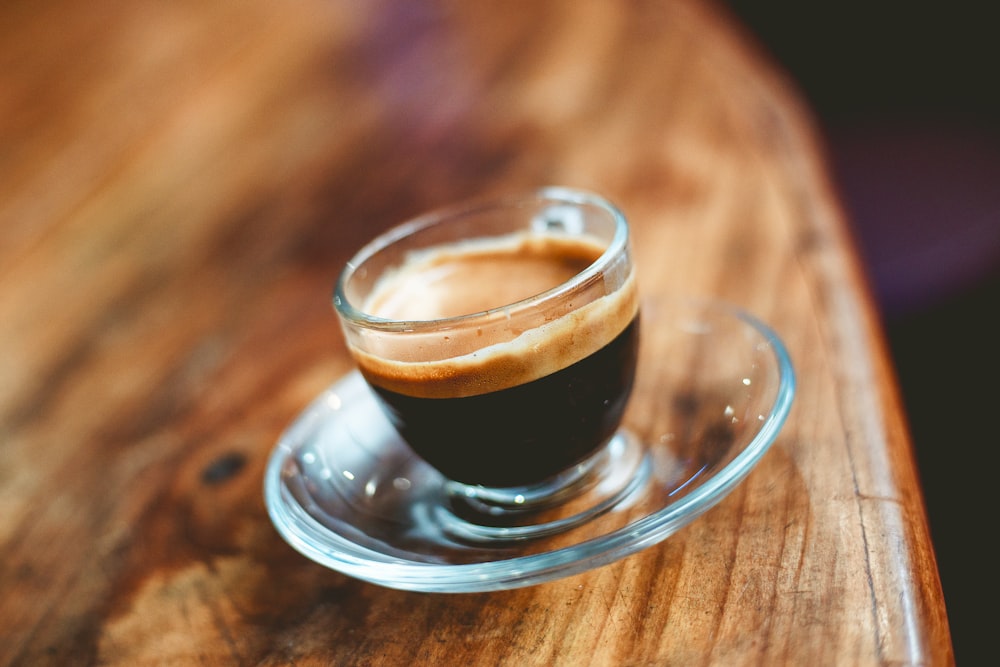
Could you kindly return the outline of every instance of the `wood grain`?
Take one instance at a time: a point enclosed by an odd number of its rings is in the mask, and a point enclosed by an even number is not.
[[[706,2],[347,2],[342,0],[70,3],[12,1],[0,8],[0,384],[0,665],[202,665],[457,664],[550,665],[953,664],[951,640],[905,421],[871,297],[808,113],[789,86],[721,7]],[[284,543],[268,521],[261,494],[263,466],[279,434],[314,395],[350,368],[328,299],[338,268],[369,236],[412,215],[462,198],[555,184],[592,188],[617,202],[631,218],[642,290],[650,294],[693,294],[725,299],[750,309],[773,326],[791,350],[800,383],[793,412],[774,447],[744,483],[719,506],[663,544],[595,571],[531,588],[491,594],[431,595],[386,590],[313,565]]]

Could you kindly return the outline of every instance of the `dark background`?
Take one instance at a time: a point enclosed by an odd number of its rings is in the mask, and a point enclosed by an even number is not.
[[[1000,414],[1000,366],[998,362],[1000,287],[1000,41],[989,3],[804,3],[731,0],[727,3],[799,89],[814,112],[826,142],[834,177],[852,221],[880,307],[907,414],[924,491],[958,665],[979,663],[992,653],[996,590],[992,545],[998,507],[994,449],[1000,444],[996,424]]]

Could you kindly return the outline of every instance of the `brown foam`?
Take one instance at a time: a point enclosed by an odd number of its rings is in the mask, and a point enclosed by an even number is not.
[[[606,296],[578,295],[581,299],[594,298],[587,304],[520,332],[505,326],[452,329],[418,337],[412,334],[377,336],[366,341],[367,351],[352,348],[362,374],[373,384],[406,395],[439,398],[476,395],[526,383],[566,367],[609,344],[633,319],[638,308],[634,276],[630,274],[616,291]],[[473,313],[502,306],[558,286],[594,262],[600,255],[603,247],[587,238],[538,235],[508,237],[503,240],[447,247],[413,257],[405,266],[382,279],[365,306],[366,311],[380,317],[404,320],[424,320]],[[603,280],[593,280],[592,289],[603,291]],[[443,289],[445,283],[462,285],[461,290]],[[501,311],[492,317],[495,324],[505,317]]]
[[[533,234],[524,234],[496,239],[445,246],[413,255],[404,266],[382,278],[363,308],[370,314],[392,320],[430,320],[467,315],[505,306],[541,293],[566,282],[597,260],[602,252],[602,247],[585,239]]]

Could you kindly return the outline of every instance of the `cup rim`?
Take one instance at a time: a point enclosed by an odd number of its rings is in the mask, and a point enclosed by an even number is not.
[[[546,186],[527,192],[496,197],[474,199],[432,210],[393,227],[375,237],[354,254],[341,271],[336,282],[332,299],[334,307],[340,316],[353,325],[375,330],[417,332],[457,326],[492,316],[499,312],[508,313],[521,310],[555,298],[593,280],[612,259],[628,248],[629,231],[626,217],[618,207],[606,198],[588,190],[561,186]],[[615,226],[614,235],[600,256],[587,267],[568,280],[545,291],[517,301],[487,310],[450,317],[424,320],[401,320],[374,316],[354,306],[347,298],[345,288],[348,281],[367,260],[386,247],[415,232],[447,220],[487,210],[515,206],[522,203],[551,200],[553,204],[588,205],[603,209],[611,215]]]

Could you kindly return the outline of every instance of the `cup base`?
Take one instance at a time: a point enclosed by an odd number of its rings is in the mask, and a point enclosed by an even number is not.
[[[594,454],[572,468],[541,483],[528,486],[498,489],[447,481],[444,486],[448,504],[438,506],[435,516],[443,531],[452,538],[473,542],[524,540],[548,536],[577,527],[613,509],[639,490],[649,479],[651,463],[640,442],[625,430],[620,430]]]

